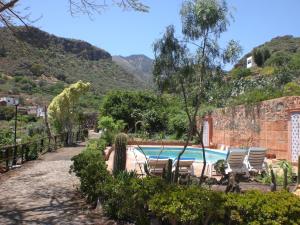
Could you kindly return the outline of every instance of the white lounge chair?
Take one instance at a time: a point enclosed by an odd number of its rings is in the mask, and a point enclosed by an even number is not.
[[[248,151],[248,153],[245,160],[246,165],[248,170],[252,172],[261,172],[265,170],[266,169],[266,165],[265,161],[266,157],[266,153],[267,149],[266,148],[254,147],[250,147]]]
[[[148,168],[149,166],[149,171],[150,173],[159,175],[162,174],[164,169],[166,169],[168,162],[169,158],[168,157],[164,157],[160,156],[161,157],[155,156],[149,156],[147,160]]]
[[[229,150],[228,155],[226,160],[227,168],[226,167],[225,172],[226,174],[233,173],[244,173],[248,174],[248,170],[244,162],[247,152],[247,150],[241,149],[237,149],[239,148],[233,149],[233,148]]]
[[[188,158],[182,157],[179,161],[179,174],[182,175],[193,175],[194,173],[193,163],[195,162],[195,158]],[[175,160],[173,164],[173,168],[172,171],[174,172],[176,169],[177,163],[178,165],[178,160]]]

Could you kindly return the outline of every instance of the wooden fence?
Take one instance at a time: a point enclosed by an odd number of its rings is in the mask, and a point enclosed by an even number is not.
[[[15,145],[5,146],[0,147],[0,172],[5,172],[11,169],[14,165],[18,164],[22,164],[27,161],[34,160],[44,153],[54,151],[64,146],[67,146],[68,141],[68,137],[67,133],[63,133],[63,134],[52,136],[52,138],[45,137],[29,142]],[[72,139],[74,143],[84,141],[86,137],[87,139],[88,133],[85,129],[84,131],[72,132]]]

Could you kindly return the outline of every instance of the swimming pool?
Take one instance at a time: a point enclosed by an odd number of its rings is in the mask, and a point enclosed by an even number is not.
[[[141,149],[137,148],[136,148],[139,152],[144,153],[147,157],[154,156],[167,157],[173,159],[177,158],[183,147],[164,147],[163,151],[161,147],[151,147],[141,146]],[[226,159],[227,153],[226,151],[223,152],[216,150],[205,148],[206,152],[206,160],[209,162],[215,162],[222,159]],[[188,147],[182,156],[182,157],[187,158],[193,158],[197,161],[203,161],[202,152],[202,148]]]

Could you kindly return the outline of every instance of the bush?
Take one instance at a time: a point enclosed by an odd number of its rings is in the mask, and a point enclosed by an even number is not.
[[[31,65],[30,70],[34,76],[39,76],[43,74],[45,69],[44,70],[44,66],[40,64],[36,63],[35,63]]]
[[[175,134],[176,139],[178,139],[182,138],[185,133],[187,132],[188,126],[188,121],[187,116],[183,113],[178,113],[178,114],[170,116],[168,122],[168,133],[173,134]]]
[[[15,109],[14,107],[6,106],[0,106],[0,120],[6,120],[8,121],[14,118],[15,116]]]
[[[144,225],[149,224],[148,212],[148,207],[147,203],[150,198],[154,195],[166,189],[166,185],[164,181],[157,177],[149,177],[142,179],[137,178],[134,173],[123,172],[118,174],[116,178],[106,185],[105,197],[103,206],[106,213],[112,218],[121,220],[134,221],[138,225]]]
[[[14,136],[13,131],[12,131],[8,129],[2,129],[0,132],[0,146],[3,145],[9,145],[13,144],[14,138]]]
[[[283,94],[286,96],[296,96],[300,95],[300,85],[299,85],[295,82],[291,82],[287,83],[284,87]]]
[[[224,216],[224,211],[223,207],[225,200],[222,193],[213,191],[196,186],[184,187],[177,186],[171,189],[160,194],[156,194],[149,202],[149,207],[155,214],[163,219],[168,221],[171,223],[175,221],[181,224],[211,224],[220,221]]]
[[[103,138],[107,143],[108,145],[112,145],[114,141],[116,134],[123,130],[125,126],[125,123],[121,120],[119,120],[115,121],[112,117],[108,116],[104,116],[102,117],[101,117],[98,123],[98,127],[103,130],[102,136],[103,134]]]
[[[265,63],[266,66],[283,67],[288,65],[291,59],[291,55],[289,53],[283,52],[277,52],[273,54],[272,55]]]
[[[271,55],[269,50],[267,48],[263,47],[264,48],[255,48],[253,52],[253,57],[255,62],[257,66],[262,67],[268,58],[270,58]]]
[[[226,217],[227,224],[239,224],[243,225],[250,224],[277,225],[286,224],[284,225],[300,224],[300,199],[294,195],[290,193],[284,191],[276,192],[271,192],[265,193],[257,191],[250,191],[245,194],[228,194],[226,198],[225,207],[227,218]]]
[[[78,155],[74,156],[71,160],[73,161],[73,165],[71,167],[70,171],[75,173],[79,177],[80,181],[80,189],[82,193],[87,199],[88,203],[95,203],[99,197],[104,196],[104,185],[110,181],[111,177],[107,169],[102,153],[103,149],[99,149],[99,145],[93,142],[88,145],[86,149]],[[104,146],[100,144],[101,148]]]
[[[252,74],[251,70],[246,68],[242,68],[238,67],[239,68],[234,68],[230,73],[230,74],[233,79],[238,79],[249,76]]]
[[[261,74],[266,76],[270,76],[275,74],[275,68],[271,66],[267,66],[263,68],[261,72]]]

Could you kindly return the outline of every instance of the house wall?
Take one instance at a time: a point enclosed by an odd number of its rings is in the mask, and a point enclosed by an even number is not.
[[[245,105],[215,110],[211,115],[211,140],[212,144],[223,144],[237,147],[246,146],[244,147],[253,146],[267,147],[268,153],[275,154],[277,158],[287,159],[291,159],[291,126],[290,122],[291,118],[291,112],[300,112],[300,96],[292,96],[290,97],[285,97],[261,102],[256,105]]]

